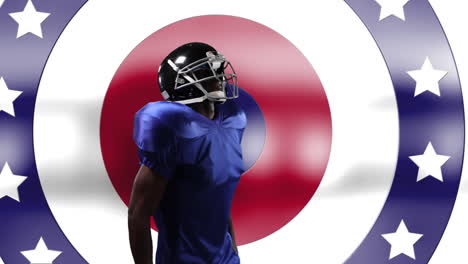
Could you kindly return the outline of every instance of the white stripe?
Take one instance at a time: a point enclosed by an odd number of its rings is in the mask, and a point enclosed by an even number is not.
[[[162,94],[163,97],[166,101],[169,97],[170,99],[170,95],[167,93],[168,92],[164,90],[161,94]]]
[[[174,71],[178,72],[179,70],[179,69],[176,64],[169,59],[167,60],[169,61],[167,61],[169,65],[173,68]]]

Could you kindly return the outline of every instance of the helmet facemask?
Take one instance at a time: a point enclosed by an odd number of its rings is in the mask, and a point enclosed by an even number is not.
[[[200,97],[179,101],[179,103],[187,104],[201,102],[207,99],[214,102],[223,103],[228,99],[238,98],[237,76],[230,62],[226,60],[224,56],[220,53],[206,52],[207,57],[196,61],[189,64],[180,69],[177,66],[179,59],[183,62],[184,58],[180,57],[175,60],[175,62],[168,60],[169,65],[177,72],[175,82],[174,91],[192,85],[201,91],[204,95]],[[219,85],[217,88],[215,84]]]

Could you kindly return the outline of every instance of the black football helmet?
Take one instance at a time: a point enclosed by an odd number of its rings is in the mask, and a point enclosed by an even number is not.
[[[223,103],[228,99],[238,98],[237,76],[230,62],[224,56],[209,45],[204,43],[194,42],[182,45],[173,51],[164,59],[159,68],[158,73],[159,86],[162,95],[166,101],[172,101],[184,104],[188,104],[200,102],[208,99],[217,103]]]

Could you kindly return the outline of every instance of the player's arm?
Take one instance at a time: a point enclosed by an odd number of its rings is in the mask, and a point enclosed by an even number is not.
[[[237,244],[235,238],[232,222],[232,217],[229,218],[229,222],[228,229],[230,234],[232,238],[232,242],[233,248],[234,249],[236,253],[238,253]]]
[[[135,178],[133,185],[128,212],[128,226],[131,249],[134,260],[136,264],[152,264],[152,244],[150,224],[150,218],[154,211],[158,208],[167,185],[167,179],[159,175],[149,168],[142,164]]]

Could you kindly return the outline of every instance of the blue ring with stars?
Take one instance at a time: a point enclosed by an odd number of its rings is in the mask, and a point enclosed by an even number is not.
[[[14,91],[22,92],[12,103],[15,108],[10,111],[0,111],[0,183],[1,177],[8,176],[10,170],[12,175],[26,177],[23,182],[17,184],[18,201],[15,193],[10,193],[5,196],[0,192],[0,263],[9,263],[21,264],[42,262],[47,261],[55,263],[88,263],[72,245],[56,221],[49,207],[41,186],[35,159],[33,139],[33,122],[35,102],[41,76],[49,55],[61,33],[79,9],[85,4],[86,0],[63,1],[59,0],[5,0],[0,7],[0,74],[10,94]],[[20,14],[29,9],[28,15],[37,15],[35,22],[38,27],[20,28],[21,17],[26,17]],[[44,245],[49,251],[34,251]]]
[[[448,41],[435,13],[427,0],[410,0],[403,7],[405,13],[398,13],[392,16],[379,16],[383,7],[381,1],[367,0],[346,0],[347,4],[352,8],[369,30],[381,51],[387,65],[394,87],[399,117],[399,151],[394,179],[385,204],[373,227],[357,249],[347,260],[346,264],[379,263],[402,263],[428,263],[440,240],[448,223],[452,211],[459,187],[463,162],[465,125],[462,92],[455,62]],[[410,242],[411,250],[392,252],[392,245],[387,239],[389,234],[396,232],[403,222],[411,236],[418,238]],[[434,67],[432,81],[438,82],[438,90],[433,87],[427,90],[422,89],[415,72],[428,66],[427,61]],[[440,176],[433,168],[428,168],[427,163],[419,162],[433,149],[437,154],[437,159],[430,160],[433,166],[440,167]]]

